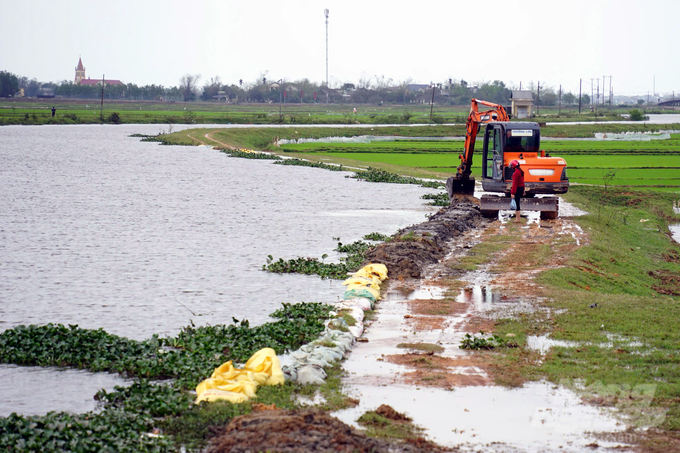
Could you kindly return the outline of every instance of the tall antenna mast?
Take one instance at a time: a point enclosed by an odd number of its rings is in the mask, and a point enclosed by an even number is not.
[[[326,32],[326,88],[328,88],[328,24],[329,10],[327,7],[324,11],[325,18]]]

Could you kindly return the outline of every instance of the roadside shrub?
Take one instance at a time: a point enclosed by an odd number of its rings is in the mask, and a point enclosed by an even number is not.
[[[107,122],[116,124],[120,124],[123,122],[122,121],[119,114],[116,112],[112,112],[107,118]]]
[[[648,116],[644,115],[644,113],[638,109],[633,109],[629,111],[630,119],[632,121],[639,121],[648,120],[649,118]]]

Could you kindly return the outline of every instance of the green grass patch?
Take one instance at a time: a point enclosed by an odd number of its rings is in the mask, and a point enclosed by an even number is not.
[[[527,366],[527,352],[507,352],[505,359],[527,377],[534,378],[544,376],[555,382],[571,386],[577,391],[596,398],[629,413],[633,424],[649,423],[670,430],[680,430],[680,333],[675,326],[680,315],[680,246],[668,236],[668,224],[678,222],[671,209],[675,195],[646,192],[578,186],[569,191],[568,198],[589,211],[589,215],[574,219],[588,233],[592,244],[580,248],[572,254],[566,267],[543,271],[536,281],[546,288],[548,297],[543,303],[551,309],[552,315],[531,314],[497,322],[497,334],[502,337],[512,332],[520,345],[525,344],[526,336],[548,334],[553,338],[577,342],[577,347],[555,347],[540,363],[534,362]],[[643,414],[653,414],[655,419],[644,418]]]

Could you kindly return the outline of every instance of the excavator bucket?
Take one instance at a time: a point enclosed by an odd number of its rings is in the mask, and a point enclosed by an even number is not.
[[[475,178],[463,179],[455,177],[457,176],[452,176],[447,179],[446,184],[449,200],[453,200],[456,195],[473,195],[475,186]]]

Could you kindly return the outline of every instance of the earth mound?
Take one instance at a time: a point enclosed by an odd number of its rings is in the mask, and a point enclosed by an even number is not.
[[[417,453],[432,451],[430,445],[419,446],[407,443],[397,443],[368,437],[335,418],[318,409],[308,409],[298,411],[268,410],[237,417],[228,424],[223,434],[214,439],[206,453],[252,453],[268,451],[287,453],[327,452],[404,452]]]

